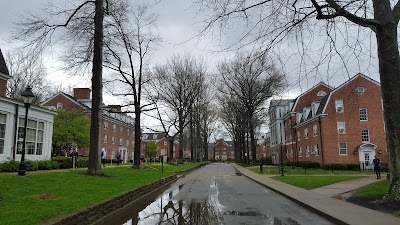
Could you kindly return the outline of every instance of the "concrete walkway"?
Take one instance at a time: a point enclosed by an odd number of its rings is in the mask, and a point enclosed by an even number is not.
[[[321,215],[327,217],[337,224],[366,225],[375,225],[379,224],[392,225],[400,225],[400,218],[387,214],[333,198],[332,196],[350,191],[362,186],[366,184],[378,181],[372,177],[364,178],[353,181],[344,182],[334,187],[328,187],[315,189],[310,191],[303,189],[275,180],[263,175],[255,173],[236,164],[231,164],[239,173],[291,199]],[[353,182],[349,185],[344,184]]]
[[[323,195],[327,197],[331,197],[352,191],[364,186],[374,183],[381,180],[376,179],[375,175],[371,176],[370,176],[363,178],[347,181],[340,182],[325,186],[310,190],[310,191]]]

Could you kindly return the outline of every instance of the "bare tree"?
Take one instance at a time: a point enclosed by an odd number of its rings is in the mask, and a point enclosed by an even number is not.
[[[293,37],[300,54],[303,58],[303,62],[313,58],[307,53],[316,43],[305,42],[305,38],[321,40],[322,35],[309,25],[325,27],[325,42],[323,41],[322,47],[327,56],[322,53],[314,67],[318,70],[319,65],[327,63],[329,69],[330,56],[337,56],[343,63],[345,68],[348,68],[346,64],[350,60],[358,61],[364,56],[373,58],[374,45],[369,46],[362,43],[368,32],[375,34],[383,101],[390,176],[391,183],[389,193],[385,196],[385,200],[400,200],[400,137],[396,134],[400,133],[400,120],[398,116],[400,112],[400,100],[399,96],[400,92],[397,83],[400,78],[399,70],[400,66],[397,31],[400,18],[400,0],[374,0],[370,1],[360,0],[345,0],[341,1],[333,0],[277,0],[255,1],[243,0],[218,2],[214,0],[199,0],[200,5],[213,11],[213,15],[208,22],[205,30],[215,27],[226,28],[228,23],[232,23],[237,19],[249,22],[251,17],[252,23],[248,24],[248,28],[234,45],[246,40],[246,44],[259,44],[262,49],[269,50],[282,41],[288,38]],[[343,36],[342,42],[338,41]]]
[[[41,52],[53,42],[56,38],[53,36],[60,30],[64,30],[61,35],[56,35],[59,41],[64,44],[74,42],[82,46],[82,41],[89,40],[84,46],[91,51],[84,55],[76,54],[76,58],[83,58],[83,62],[87,62],[92,60],[92,102],[89,163],[88,174],[93,175],[102,174],[100,159],[100,127],[102,119],[102,111],[101,107],[102,101],[102,82],[103,48],[103,27],[104,13],[108,8],[109,0],[94,0],[92,1],[85,1],[71,9],[61,10],[58,7],[48,8],[46,13],[40,15],[32,15],[23,19],[22,22],[17,23],[17,32],[14,36],[15,40],[23,41],[26,43],[25,47],[36,53]],[[55,8],[56,12],[51,10]],[[71,53],[77,53],[75,50]],[[108,3],[105,6],[104,2]]]
[[[250,148],[253,164],[256,160],[256,145],[255,134],[257,126],[257,123],[262,114],[265,113],[264,107],[266,102],[269,98],[283,90],[285,84],[283,81],[284,76],[273,67],[272,63],[268,61],[265,55],[257,57],[258,53],[252,54],[246,54],[238,53],[232,61],[228,62],[219,63],[219,71],[224,85],[221,85],[220,91],[225,94],[225,98],[233,95],[240,105],[240,107],[245,110],[237,116],[241,117],[245,121],[246,133],[250,138]],[[246,156],[250,156],[249,152]]]
[[[153,95],[158,96],[159,102],[166,106],[175,114],[176,122],[174,125],[179,135],[179,162],[183,162],[183,132],[188,123],[188,118],[193,105],[195,102],[196,98],[204,86],[203,84],[205,77],[206,69],[205,62],[199,61],[189,55],[182,56],[184,57],[175,56],[164,66],[159,66],[155,68],[154,75],[154,79],[152,79],[152,86],[156,93]]]
[[[125,106],[129,107],[133,106],[135,116],[134,167],[139,169],[140,161],[141,131],[141,112],[153,109],[148,107],[152,104],[142,104],[142,86],[146,84],[149,80],[146,76],[147,66],[146,58],[150,56],[151,47],[160,41],[160,37],[154,33],[157,17],[156,15],[149,12],[149,6],[145,5],[140,5],[130,8],[128,2],[121,1],[118,5],[118,9],[111,10],[110,23],[107,32],[110,33],[106,36],[105,67],[112,71],[111,76],[106,80],[106,84],[114,84],[117,88],[110,88],[112,94],[116,96],[128,96],[128,100]]]

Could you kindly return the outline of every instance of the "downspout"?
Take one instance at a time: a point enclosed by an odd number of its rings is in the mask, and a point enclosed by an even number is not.
[[[15,160],[16,158],[16,144],[17,140],[18,124],[19,105],[17,104],[15,104],[15,108],[14,121],[14,127],[13,138],[12,155],[12,159]]]
[[[321,145],[320,149],[321,147],[321,165],[324,165],[323,149],[322,133],[322,128],[321,117],[319,117],[318,121],[319,125],[320,133],[319,131],[320,135],[320,147]]]

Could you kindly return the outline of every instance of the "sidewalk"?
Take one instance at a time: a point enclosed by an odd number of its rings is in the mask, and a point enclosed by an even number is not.
[[[350,191],[369,183],[377,182],[371,177],[344,182],[339,183],[335,186],[331,185],[311,190],[311,191],[303,189],[281,182],[275,180],[263,175],[255,173],[236,164],[230,164],[239,172],[245,176],[293,200],[317,213],[330,219],[337,224],[366,225],[374,225],[378,224],[393,225],[400,225],[400,218],[387,214],[349,203],[338,199],[332,198],[332,196]],[[348,185],[345,183],[351,183]]]

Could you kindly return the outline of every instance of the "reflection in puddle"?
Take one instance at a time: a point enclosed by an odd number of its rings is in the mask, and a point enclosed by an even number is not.
[[[201,225],[226,224],[231,224],[232,223],[227,221],[236,221],[237,224],[247,224],[239,222],[241,219],[251,217],[263,224],[280,225],[298,225],[299,223],[292,219],[288,218],[278,218],[271,216],[265,215],[259,212],[243,212],[228,210],[218,201],[218,183],[214,180],[210,185],[210,190],[211,192],[207,198],[199,201],[193,199],[188,202],[179,199],[179,192],[183,185],[173,187],[140,212],[131,213],[131,215],[135,215],[131,219],[125,222],[124,225],[140,224],[144,225],[155,224],[171,224],[182,225],[186,224]]]

